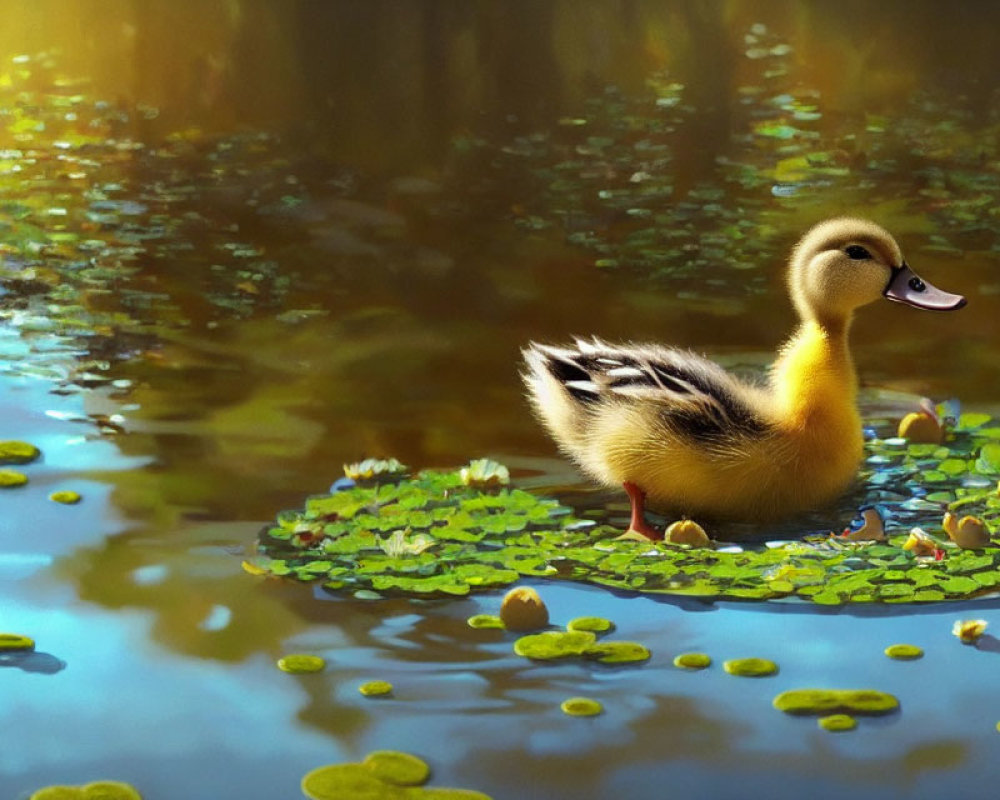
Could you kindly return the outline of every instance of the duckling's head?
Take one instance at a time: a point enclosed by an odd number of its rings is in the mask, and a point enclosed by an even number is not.
[[[851,218],[835,218],[818,224],[808,231],[794,249],[789,268],[789,289],[794,305],[803,319],[813,319],[828,325],[844,324],[855,309],[883,297],[923,309],[950,310],[962,307],[966,301],[962,296],[944,292],[924,282],[908,267],[894,238],[883,228],[867,220]]]

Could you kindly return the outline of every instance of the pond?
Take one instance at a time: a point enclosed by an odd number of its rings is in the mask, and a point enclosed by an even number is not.
[[[994,10],[981,4],[822,2],[507,2],[150,0],[140,3],[9,2],[0,45],[0,439],[30,442],[42,455],[9,468],[29,480],[1,490],[2,632],[31,637],[34,649],[0,646],[10,725],[0,755],[2,796],[26,800],[45,786],[125,781],[146,799],[300,797],[302,777],[325,765],[357,765],[376,750],[409,752],[431,766],[423,790],[372,777],[390,766],[344,767],[309,780],[323,797],[649,797],[985,797],[999,778],[997,543],[967,551],[947,543],[940,517],[949,505],[980,515],[998,536],[1000,296],[1000,116]],[[893,232],[917,273],[970,302],[955,314],[923,314],[890,302],[862,308],[850,334],[868,440],[858,484],[839,502],[778,525],[707,525],[718,551],[615,541],[628,522],[625,493],[592,486],[560,455],[523,398],[520,350],[530,341],[561,343],[579,335],[689,347],[742,374],[760,376],[795,324],[783,273],[790,247],[813,222],[843,213],[869,217]],[[497,614],[510,586],[532,586],[546,603],[552,634],[582,616],[613,620],[610,632],[578,634],[566,659],[524,658],[523,632],[469,625],[470,617]],[[778,696],[797,689],[879,690],[899,704],[840,733],[774,707]],[[897,422],[927,397],[954,418],[941,445],[908,445],[894,437]],[[870,546],[831,541],[871,501],[883,509],[889,540]],[[456,471],[478,458],[505,465],[511,484],[466,486]],[[345,484],[344,465],[395,457],[408,472]],[[935,536],[945,558],[922,560],[900,546],[914,523]],[[777,671],[756,677],[729,674],[726,661],[770,659]],[[277,662],[292,653],[323,657],[319,672],[284,672]],[[955,622],[983,619],[991,627],[971,645],[952,634]],[[601,714],[574,717],[560,706],[574,696],[599,701]],[[921,648],[919,659],[888,658],[885,649],[900,642]],[[676,667],[682,653],[707,653],[706,669]],[[392,684],[384,697],[358,691],[374,680]],[[347,775],[355,789],[314,786]],[[599,657],[627,652],[638,660],[604,664]]]

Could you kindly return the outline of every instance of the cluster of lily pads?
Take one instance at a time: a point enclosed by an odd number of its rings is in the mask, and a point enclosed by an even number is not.
[[[364,798],[371,800],[491,800],[488,796],[478,791],[452,788],[424,787],[431,775],[430,765],[416,756],[403,752],[382,750],[370,753],[359,763],[333,764],[317,768],[303,777],[301,784],[303,794],[312,800],[341,800],[347,798]]]
[[[819,604],[931,602],[962,599],[994,591],[1000,586],[1000,547],[993,543],[978,549],[964,549],[948,541],[940,529],[945,511],[977,515],[992,532],[1000,522],[1000,428],[986,415],[964,414],[957,421],[943,444],[915,444],[899,438],[874,436],[868,441],[862,491],[854,497],[877,505],[886,520],[887,539],[868,543],[836,534],[845,520],[831,518],[825,531],[797,539],[711,548],[617,539],[622,529],[594,519],[583,519],[557,500],[506,485],[484,466],[448,472],[429,470],[409,475],[399,462],[383,462],[358,481],[341,481],[332,493],[309,498],[303,509],[279,513],[274,525],[262,532],[258,555],[245,562],[247,571],[318,583],[331,592],[455,596],[508,585],[523,578],[582,581],[624,590],[715,599],[763,600],[792,597]],[[912,526],[920,526],[940,544],[937,556],[921,556],[904,547]],[[476,480],[485,468],[489,481]]]

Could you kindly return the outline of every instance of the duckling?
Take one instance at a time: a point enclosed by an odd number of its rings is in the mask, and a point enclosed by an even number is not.
[[[852,481],[862,456],[862,426],[856,403],[856,374],[846,341],[854,310],[882,297],[923,309],[952,310],[965,306],[965,297],[941,291],[921,280],[908,266],[895,239],[880,226],[863,219],[835,218],[810,228],[793,250],[788,267],[788,290],[801,322],[774,362],[765,386],[739,380],[715,363],[688,351],[651,344],[610,344],[595,338],[564,347],[532,343],[522,352],[527,366],[523,376],[532,408],[558,444],[589,475],[605,485],[622,485],[631,500],[631,529],[653,540],[661,537],[645,520],[645,502],[691,517],[768,521],[822,505],[838,496]]]
[[[983,549],[991,544],[990,534],[982,520],[977,517],[968,515],[961,518],[949,511],[944,514],[942,525],[945,532],[951,540],[961,548],[966,549]]]

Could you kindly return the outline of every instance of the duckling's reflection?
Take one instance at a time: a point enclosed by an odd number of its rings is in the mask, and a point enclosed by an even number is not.
[[[34,651],[18,651],[14,652],[0,653],[0,667],[14,667],[30,673],[47,674],[55,674],[65,669],[68,664],[50,653]]]

